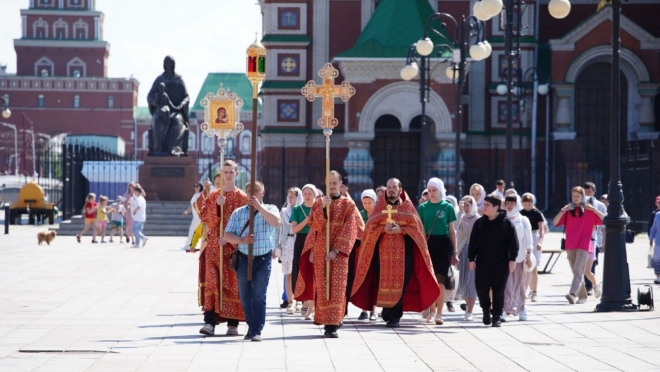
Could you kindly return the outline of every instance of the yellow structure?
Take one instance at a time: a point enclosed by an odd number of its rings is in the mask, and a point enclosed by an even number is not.
[[[49,224],[53,224],[54,222],[55,207],[53,203],[46,202],[46,195],[43,189],[35,182],[31,181],[24,185],[19,192],[19,197],[17,202],[10,205],[10,222],[15,225],[17,220],[20,222],[22,214],[29,214],[29,224],[35,224],[35,217],[41,217],[42,221],[47,216]]]

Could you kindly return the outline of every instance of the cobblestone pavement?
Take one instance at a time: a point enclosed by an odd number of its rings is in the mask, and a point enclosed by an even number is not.
[[[0,371],[14,372],[25,371],[271,371],[427,371],[431,370],[490,371],[564,371],[624,370],[633,371],[660,370],[660,320],[657,312],[611,313],[593,313],[597,301],[592,298],[583,305],[569,305],[565,299],[571,275],[563,254],[552,273],[540,276],[540,302],[527,304],[528,321],[522,323],[513,317],[499,329],[482,326],[478,309],[474,322],[463,322],[463,312],[445,313],[445,326],[423,324],[419,313],[406,313],[398,330],[387,329],[382,322],[356,321],[360,311],[353,306],[338,339],[322,339],[322,328],[297,316],[290,316],[278,307],[282,281],[281,266],[274,263],[268,294],[267,320],[261,343],[243,341],[242,337],[224,337],[226,326],[220,324],[217,337],[204,337],[198,333],[203,317],[197,305],[197,256],[178,250],[184,238],[152,237],[144,248],[132,249],[126,244],[90,244],[91,237],[85,237],[80,245],[72,237],[59,237],[50,245],[37,246],[35,235],[41,228],[32,226],[12,226],[9,235],[0,235]],[[635,243],[627,246],[634,301],[638,286],[652,284],[653,274],[646,266],[647,236],[638,236]],[[546,241],[546,247],[558,247],[561,235],[553,232]],[[244,335],[245,325],[241,324],[239,331]]]

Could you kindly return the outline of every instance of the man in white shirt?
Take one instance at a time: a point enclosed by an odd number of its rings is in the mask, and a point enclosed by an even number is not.
[[[133,193],[133,197],[131,200],[131,213],[133,213],[133,218],[132,231],[135,236],[135,243],[132,248],[144,247],[148,239],[142,232],[146,219],[146,201],[142,195],[142,190],[139,186],[135,186]]]
[[[500,199],[504,200],[505,198],[505,193],[504,195],[505,189],[505,184],[504,180],[500,179],[496,181],[496,189],[491,193],[493,193],[497,194],[500,198]]]
[[[607,207],[595,197],[596,187],[593,182],[585,182],[582,186],[585,192],[587,202],[593,205],[598,211],[604,215],[607,215]],[[595,269],[598,263],[598,255],[600,252],[603,245],[604,229],[604,225],[596,226],[592,235],[592,239],[595,251],[595,259],[591,267],[591,272],[595,274]],[[585,286],[589,295],[592,295],[593,284],[585,277]]]

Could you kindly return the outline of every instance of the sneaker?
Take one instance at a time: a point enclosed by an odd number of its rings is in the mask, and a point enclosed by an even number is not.
[[[527,321],[527,316],[525,308],[519,315],[519,321]]]
[[[148,240],[148,238],[145,238],[142,244],[142,246],[143,248],[146,244]]]
[[[501,327],[501,319],[498,317],[493,317],[492,324],[491,326],[494,327]]]
[[[262,336],[260,335],[256,335],[251,338],[252,343],[253,342],[261,342],[262,340]]]
[[[473,317],[472,313],[465,313],[464,318],[465,321],[473,321]]]
[[[338,333],[335,331],[330,332],[326,333],[326,337],[329,338],[336,338],[334,339],[338,338]]]
[[[390,319],[386,324],[387,327],[392,328],[397,328],[401,325],[400,324],[398,319]]]
[[[244,340],[251,340],[252,338],[253,337],[247,334],[244,336]]]
[[[280,308],[285,309],[290,306],[290,303],[287,301],[283,301],[283,302],[280,306]]]
[[[586,303],[586,299],[578,299],[576,303],[578,304],[582,304]]]
[[[368,318],[367,312],[362,311],[360,315],[359,314],[358,320],[367,320]]]
[[[137,248],[141,247],[137,244],[135,244],[130,247],[132,248]]]
[[[491,323],[491,316],[490,312],[485,312],[483,315],[482,321],[484,325],[490,325]]]
[[[501,316],[499,318],[500,322],[506,322],[506,318],[508,314],[504,311],[503,311]]]
[[[435,318],[435,324],[438,325],[443,325],[444,323],[442,317],[442,315],[441,314],[437,314]]]
[[[200,334],[209,335],[207,336],[212,336],[216,333],[214,333],[214,329],[215,327],[211,324],[205,324],[199,331]]]
[[[531,292],[530,298],[531,302],[538,302],[539,300],[538,301],[538,296],[537,292],[533,291],[534,292]]]
[[[449,312],[455,312],[455,309],[453,305],[453,302],[449,301],[447,301],[446,304],[447,308]]]
[[[565,296],[569,303],[571,304],[575,304],[577,300],[576,296],[573,294],[570,293]]]
[[[595,298],[600,298],[600,297],[602,293],[601,294],[600,284],[595,287],[594,288],[594,294]]]
[[[286,308],[287,314],[293,315],[294,313],[294,308],[293,304],[289,303],[287,307]]]
[[[467,304],[463,303],[461,304],[460,305],[460,309],[464,311],[467,311]]]
[[[226,334],[228,336],[238,336],[238,333],[237,326],[228,326],[228,328]]]
[[[372,321],[376,321],[377,319],[377,315],[375,313],[371,312],[369,316],[369,320]]]

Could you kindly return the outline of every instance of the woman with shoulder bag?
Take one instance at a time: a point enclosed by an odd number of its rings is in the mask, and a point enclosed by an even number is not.
[[[573,273],[573,278],[569,293],[566,297],[570,304],[577,304],[585,303],[587,298],[586,289],[584,283],[584,276],[589,258],[595,255],[594,247],[591,241],[593,229],[596,226],[602,225],[603,214],[598,211],[594,206],[586,202],[586,197],[582,187],[576,186],[571,191],[572,201],[561,209],[559,213],[554,218],[553,222],[556,227],[565,226],[565,248],[571,269]],[[600,289],[597,283],[593,282],[594,286],[595,297],[600,297]]]

